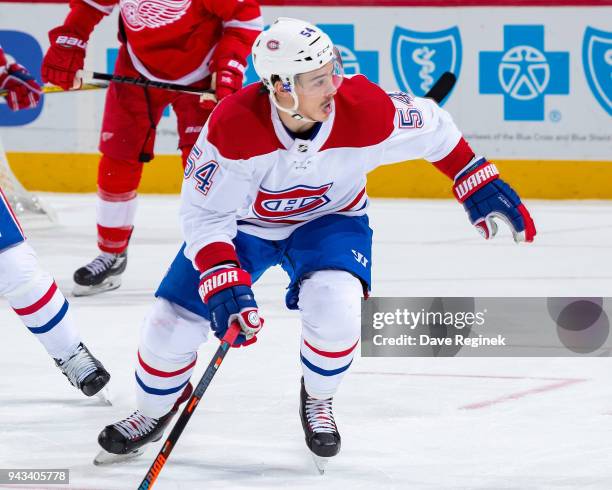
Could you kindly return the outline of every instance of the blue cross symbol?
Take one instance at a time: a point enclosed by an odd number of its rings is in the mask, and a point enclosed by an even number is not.
[[[378,83],[379,75],[378,51],[373,51],[359,50],[355,49],[355,38],[354,25],[330,24],[318,24],[316,25],[329,35],[333,43],[339,50],[342,58],[345,74],[350,75],[360,73],[364,75],[372,82]]]
[[[486,51],[480,53],[479,89],[481,94],[504,94],[504,120],[544,121],[545,95],[567,95],[569,91],[569,52],[547,52],[544,48],[544,25],[511,25],[504,27],[504,52]]]

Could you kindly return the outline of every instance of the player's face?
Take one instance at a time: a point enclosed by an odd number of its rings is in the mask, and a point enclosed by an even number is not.
[[[296,78],[296,92],[299,101],[298,112],[315,121],[324,121],[328,119],[332,110],[332,104],[333,98],[342,82],[342,74],[335,61],[331,61],[319,69],[310,72],[299,74]]]

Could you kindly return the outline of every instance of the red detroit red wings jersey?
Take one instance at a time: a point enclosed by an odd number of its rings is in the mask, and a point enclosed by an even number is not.
[[[285,238],[300,225],[327,214],[336,213],[352,216],[363,215],[367,212],[366,174],[377,166],[421,158],[437,163],[465,143],[450,116],[432,101],[401,93],[388,94],[361,75],[345,79],[334,99],[333,111],[312,140],[293,139],[283,125],[267,94],[261,92],[261,84],[252,84],[222,101],[212,114],[189,157],[182,189],[181,206],[181,222],[187,245],[186,254],[192,261],[203,247],[214,242],[231,242],[238,230],[267,239],[277,240]]]
[[[244,66],[254,40],[264,26],[257,0],[72,0],[71,22],[82,23],[83,28],[94,19],[99,22],[101,16],[86,11],[83,6],[93,7],[100,14],[109,14],[118,3],[129,53],[136,69],[149,79],[187,84],[201,80],[214,71],[214,63],[234,59]],[[94,28],[90,25],[88,34]]]

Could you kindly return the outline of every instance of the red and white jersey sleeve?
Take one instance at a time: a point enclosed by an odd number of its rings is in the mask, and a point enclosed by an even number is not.
[[[424,159],[430,162],[437,162],[449,155],[462,139],[462,135],[454,123],[449,113],[442,109],[432,99],[418,98],[402,92],[394,92],[389,94],[395,110],[393,132],[384,143],[380,161],[373,165],[370,170],[376,166],[418,159]]]
[[[259,5],[256,0],[237,0],[233,1],[223,0],[205,0],[204,4],[208,10],[222,20],[222,35],[215,49],[211,65],[211,72],[216,71],[216,65],[221,66],[228,61],[236,61],[246,68],[246,59],[251,52],[251,48],[257,36],[263,28],[263,19],[261,15]]]
[[[106,15],[110,14],[119,0],[71,0],[70,4],[72,8],[80,4],[85,4],[93,8]]]
[[[208,139],[208,122],[202,131],[187,160],[181,194],[181,206],[180,210],[182,231],[187,245],[185,255],[193,261],[198,252],[207,245],[218,242],[231,243],[237,232],[237,217],[245,207],[248,207],[247,197],[250,193],[253,179],[253,166],[249,160],[224,158]]]

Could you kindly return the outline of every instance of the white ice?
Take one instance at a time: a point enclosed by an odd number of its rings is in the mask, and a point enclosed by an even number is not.
[[[346,488],[475,489],[612,489],[612,362],[606,358],[375,358],[356,359],[335,400],[335,413],[344,440],[341,454],[331,462],[324,477],[318,475],[305,446],[297,411],[299,383],[299,316],[284,307],[284,290],[287,281],[281,269],[273,269],[254,287],[266,325],[256,346],[231,350],[157,481],[155,489],[277,488],[310,489]],[[3,300],[0,310],[0,468],[70,468],[70,489],[136,489],[160,446],[158,444],[139,459],[122,465],[95,468],[91,462],[98,449],[96,436],[104,426],[128,415],[134,406],[133,370],[141,320],[151,303],[152,294],[180,244],[177,197],[142,196],[123,287],[99,296],[69,299],[85,341],[112,373],[113,407],[99,406],[74,390]],[[490,242],[484,241],[468,223],[462,208],[452,201],[374,200],[370,214],[374,231],[374,296],[612,296],[612,202],[528,202],[540,232],[534,245],[517,247],[506,233]],[[26,220],[30,240],[64,292],[70,292],[72,272],[96,255],[94,195],[45,195],[60,217],[59,227]],[[196,382],[216,346],[213,341],[200,350]],[[15,488],[60,488],[23,485]]]

